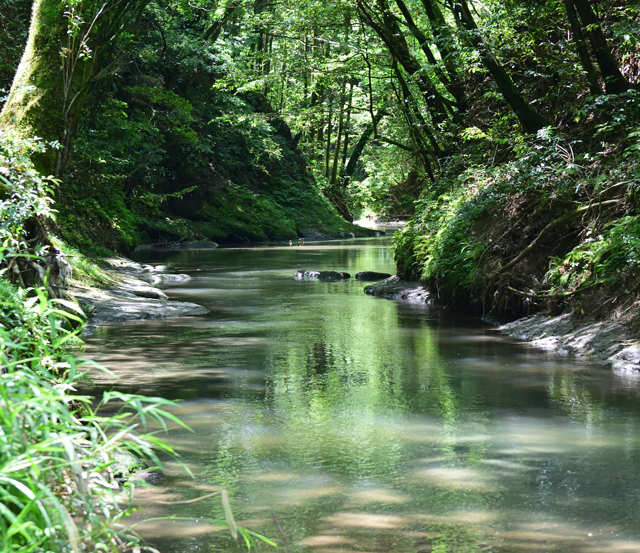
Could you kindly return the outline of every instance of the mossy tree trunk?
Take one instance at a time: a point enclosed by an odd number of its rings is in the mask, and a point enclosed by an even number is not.
[[[45,152],[32,155],[33,166],[43,175],[62,176],[76,135],[84,102],[97,79],[109,72],[108,65],[116,56],[117,38],[133,19],[138,17],[149,0],[106,0],[105,4],[99,0],[34,0],[27,44],[13,81],[9,96],[0,116],[0,127],[14,129],[21,138],[39,137],[49,143]],[[24,249],[18,252],[27,256],[15,256],[7,268],[10,279],[22,286],[42,286],[47,281],[49,296],[63,297],[70,269],[63,255],[56,250],[49,236],[48,223],[42,216],[33,215],[24,222]],[[32,257],[39,250],[39,257]],[[51,147],[57,143],[59,148]]]
[[[116,39],[133,19],[137,18],[149,0],[108,0],[104,3],[94,0],[34,0],[28,41],[12,85],[9,97],[0,115],[0,127],[14,127],[22,137],[38,136],[48,142],[60,144],[60,149],[48,148],[46,154],[38,154],[34,159],[37,169],[44,174],[62,177],[76,133],[83,105],[95,81],[110,70],[107,66],[116,54]]]

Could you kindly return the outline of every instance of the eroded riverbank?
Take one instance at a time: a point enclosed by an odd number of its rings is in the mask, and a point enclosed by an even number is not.
[[[162,265],[154,266],[141,264],[125,258],[111,258],[102,260],[103,269],[106,273],[110,282],[108,286],[99,288],[78,283],[71,287],[70,292],[80,305],[89,319],[83,336],[93,334],[99,325],[128,322],[137,320],[166,318],[206,314],[208,309],[191,302],[172,301],[156,285],[183,282],[192,278],[187,275],[173,274],[167,271],[167,267]]]

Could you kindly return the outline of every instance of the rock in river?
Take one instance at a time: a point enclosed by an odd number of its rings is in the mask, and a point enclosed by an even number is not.
[[[306,278],[311,279],[315,279],[327,281],[334,281],[343,280],[351,278],[350,274],[345,272],[327,271],[318,271],[298,270],[295,274],[295,279],[301,280]]]
[[[391,277],[393,275],[386,273],[367,271],[363,272],[357,273],[355,278],[360,281],[379,281],[384,280]]]
[[[404,281],[395,275],[383,281],[365,287],[364,292],[369,295],[399,300],[404,300],[414,302],[422,302],[427,303],[429,300],[429,292],[420,283]]]

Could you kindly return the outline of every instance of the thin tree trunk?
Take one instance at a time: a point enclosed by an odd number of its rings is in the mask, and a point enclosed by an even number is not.
[[[434,118],[439,121],[443,121],[451,111],[451,103],[442,96],[411,52],[405,38],[400,29],[396,20],[389,10],[385,0],[378,0],[378,12],[374,12],[371,7],[366,4],[364,0],[357,0],[358,5],[368,25],[378,34],[393,56],[403,67],[408,74],[414,77],[419,88]],[[381,16],[381,21],[377,19]]]
[[[577,52],[582,66],[586,74],[591,93],[594,95],[598,95],[602,93],[596,72],[590,57],[589,52],[581,26],[572,0],[563,0],[563,2],[572,33]]]
[[[403,78],[395,59],[392,67],[401,86],[402,94],[401,99],[394,85],[394,90],[400,102],[400,104],[404,106],[403,111],[408,127],[411,131],[416,148],[415,150],[420,156],[421,162],[431,181],[435,182],[435,177],[427,148],[424,139],[424,134],[436,147],[433,151],[440,152],[437,142],[430,131],[418,110],[414,110],[413,101],[410,91]]]
[[[618,94],[624,92],[628,89],[628,84],[621,73],[605,37],[598,19],[594,13],[588,0],[572,0],[577,11],[583,26],[588,34],[599,66],[605,82],[605,89],[608,94]]]
[[[491,74],[503,97],[513,110],[526,133],[533,134],[548,124],[545,120],[524,98],[509,75],[494,56],[480,35],[479,30],[470,11],[466,0],[456,0],[451,2],[456,22],[462,31],[464,31],[469,41],[477,51],[483,64]]]
[[[344,187],[346,185],[355,172],[359,159],[366,145],[373,135],[374,131],[374,122],[376,126],[387,113],[383,111],[378,111],[375,116],[373,121],[367,126],[355,146],[352,152],[345,170],[345,176]]]
[[[410,90],[395,60],[392,65],[402,91],[403,101],[403,105],[407,106],[407,110],[403,110],[407,118],[407,122],[413,133],[420,132],[427,138],[436,156],[442,156],[442,151],[428,124],[423,117],[418,108],[414,106],[414,100]],[[416,118],[416,122],[412,121],[412,116]]]
[[[351,123],[351,115],[353,104],[353,91],[355,83],[353,77],[350,81],[350,87],[348,99],[347,114],[346,122],[345,127],[345,137],[343,143],[342,166],[343,171],[346,164],[347,153],[348,153],[350,127]]]
[[[459,110],[462,114],[467,108],[466,99],[464,93],[464,83],[456,64],[459,62],[459,54],[456,50],[453,34],[450,27],[445,18],[437,3],[432,0],[422,0],[422,4],[429,20],[433,37],[452,84],[458,90],[454,96],[456,99],[460,97],[464,101],[458,100]]]
[[[325,176],[328,180],[330,176],[330,152],[332,128],[332,119],[333,97],[331,92],[329,92],[328,117],[326,139],[325,164]]]
[[[454,98],[456,102],[457,111],[463,113],[467,108],[467,104],[464,92],[459,82],[453,82],[450,76],[443,72],[432,51],[427,38],[423,32],[419,29],[413,19],[411,14],[403,0],[395,0],[405,20],[407,26],[416,38],[429,62],[440,80]]]
[[[225,24],[236,12],[240,7],[240,2],[232,2],[226,6],[223,14],[221,18],[213,23],[207,30],[203,36],[203,40],[206,41],[216,42]]]
[[[341,147],[341,143],[344,127],[345,96],[346,90],[346,80],[343,81],[340,98],[340,106],[337,137],[335,143],[334,150],[333,163],[331,173],[330,183],[333,185],[337,182],[338,164],[340,157]]]

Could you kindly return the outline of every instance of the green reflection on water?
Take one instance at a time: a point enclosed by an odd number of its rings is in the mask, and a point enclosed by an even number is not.
[[[180,253],[170,259],[178,271],[190,271],[194,280],[169,292],[176,298],[197,301],[211,308],[211,316],[108,328],[90,345],[92,354],[122,376],[121,387],[186,399],[181,417],[197,431],[195,437],[177,431],[171,435],[197,476],[194,484],[172,469],[166,487],[188,500],[216,486],[229,489],[238,518],[257,531],[278,538],[268,510],[273,507],[294,551],[454,551],[625,551],[640,545],[640,529],[635,514],[640,503],[637,386],[628,382],[621,386],[608,371],[534,353],[471,320],[434,319],[426,309],[367,297],[357,281],[334,283],[294,281],[295,269],[391,271],[391,258],[385,246],[370,242],[358,248],[335,245],[315,247]],[[198,533],[198,525],[164,525],[140,528],[163,553],[234,550],[225,534]],[[160,509],[151,501],[142,504],[149,515],[163,512],[196,518],[224,515],[217,502]]]

